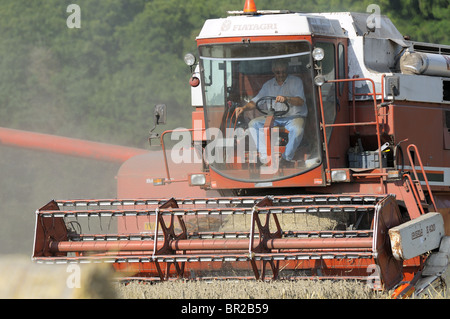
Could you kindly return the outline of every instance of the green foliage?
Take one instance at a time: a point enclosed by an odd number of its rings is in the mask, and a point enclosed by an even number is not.
[[[164,128],[190,127],[190,92],[188,84],[189,70],[183,63],[183,57],[186,52],[195,52],[195,38],[206,19],[226,16],[226,10],[243,10],[244,0],[221,1],[217,0],[110,0],[106,1],[70,0],[5,0],[0,3],[0,70],[0,126],[17,128],[133,146],[145,147],[148,129],[152,126],[153,105],[164,102],[169,107],[169,124]],[[423,1],[419,0],[380,0],[381,13],[389,16],[403,33],[416,40],[449,44],[450,9],[448,0]],[[372,1],[340,0],[280,0],[275,3],[269,0],[255,0],[258,10],[287,9],[306,12],[337,11],[354,11],[365,12],[367,7]],[[65,21],[71,13],[67,11],[67,5],[77,3],[81,9],[81,28],[68,28]]]
[[[449,34],[450,26],[450,22],[448,18],[450,15],[450,0],[381,0],[380,5],[382,12],[386,12],[396,26],[405,35],[409,35],[412,40],[434,43],[450,44],[450,38]]]

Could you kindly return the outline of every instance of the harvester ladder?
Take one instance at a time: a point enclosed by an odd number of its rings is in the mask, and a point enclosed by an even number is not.
[[[379,165],[380,171],[382,168],[382,152],[381,148],[380,125],[378,112],[377,97],[378,93],[376,93],[375,87],[375,83],[372,79],[368,78],[359,78],[355,77],[351,79],[343,79],[329,80],[325,83],[331,83],[352,82],[353,86],[353,92],[355,91],[355,82],[360,81],[367,81],[371,83],[372,89],[372,93],[368,93],[360,94],[353,93],[353,95],[364,96],[373,96],[373,104],[375,117],[375,121],[365,122],[357,122],[355,116],[353,116],[353,122],[343,123],[335,123],[329,124],[325,123],[324,109],[323,105],[322,94],[321,86],[318,86],[319,94],[320,110],[322,119],[323,137],[324,138],[325,154],[328,165],[326,172],[327,181],[331,182],[331,173],[330,160],[328,148],[327,128],[338,127],[345,127],[368,126],[372,125],[376,127],[376,132],[378,148]],[[379,176],[381,185],[383,185],[383,176],[380,172]],[[355,110],[355,99],[353,99],[353,110]]]
[[[417,172],[416,165],[414,159],[414,153],[417,158],[418,163],[420,168],[420,173],[422,174],[424,182],[428,192],[428,195],[436,212],[437,208],[428,180],[417,146],[413,144],[409,144],[407,148],[407,152],[412,171],[414,176],[414,180],[412,179],[410,174],[407,173],[403,174],[403,179],[408,181],[413,194],[417,205],[420,211],[420,214],[424,214],[423,204],[426,200],[424,192]]]

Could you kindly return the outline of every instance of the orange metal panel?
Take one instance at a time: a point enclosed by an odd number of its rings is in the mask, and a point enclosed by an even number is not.
[[[124,163],[119,170],[117,177],[117,182],[118,188],[117,192],[118,198],[142,198],[160,196],[176,197],[177,196],[205,196],[205,191],[197,187],[190,187],[188,181],[188,173],[201,172],[202,164],[193,162],[191,163],[182,163],[178,164],[171,161],[170,150],[166,151],[168,154],[168,167],[170,170],[172,180],[166,181],[164,185],[157,186],[152,183],[154,178],[166,178],[166,173],[163,154],[161,150],[158,151],[151,151],[146,154],[140,156],[136,156]]]
[[[230,189],[251,188],[255,188],[262,187],[258,185],[264,185],[264,188],[291,187],[319,186],[323,186],[326,182],[323,170],[323,166],[322,165],[314,169],[305,173],[292,177],[276,181],[268,182],[261,181],[261,183],[236,181],[225,177],[219,174],[212,169],[211,169],[210,173],[211,183],[212,188],[219,189]]]
[[[419,105],[401,104],[400,103],[391,107],[391,112],[393,112],[394,131],[393,133],[397,141],[407,139],[407,144],[415,144],[420,151],[424,166],[443,167],[450,167],[450,152],[444,149],[443,129],[444,129],[443,113],[441,108],[423,104]],[[404,154],[406,159],[407,154]]]
[[[199,108],[192,112],[192,119],[193,137],[193,141],[204,141],[206,140],[205,127],[204,112],[203,108]]]

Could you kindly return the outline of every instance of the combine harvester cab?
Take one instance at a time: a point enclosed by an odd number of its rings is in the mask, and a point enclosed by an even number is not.
[[[343,13],[308,14],[284,11],[257,11],[252,1],[247,1],[243,11],[230,12],[228,18],[207,20],[197,39],[198,57],[187,55],[185,61],[192,69],[192,129],[166,131],[159,137],[163,150],[154,168],[148,161],[151,155],[140,155],[124,163],[118,175],[118,199],[53,201],[37,211],[33,259],[38,262],[68,262],[103,261],[112,263],[123,278],[168,280],[174,278],[250,278],[263,280],[284,278],[355,279],[368,282],[376,289],[397,289],[395,296],[402,297],[419,292],[439,278],[448,266],[450,223],[450,174],[449,120],[450,114],[448,56],[450,47],[405,41],[387,17],[380,16],[371,22],[369,14]],[[420,50],[433,51],[415,56],[432,61],[428,69],[409,67],[411,55]],[[295,81],[293,86],[282,84],[279,93],[270,96],[270,80],[284,74],[284,81]],[[164,145],[164,137],[169,134],[188,137],[168,151]],[[291,115],[301,127],[296,136],[285,119]],[[293,159],[286,164],[281,158],[295,150]],[[418,118],[433,126],[416,125]],[[429,143],[439,135],[440,143]],[[300,138],[298,147],[291,142]]]

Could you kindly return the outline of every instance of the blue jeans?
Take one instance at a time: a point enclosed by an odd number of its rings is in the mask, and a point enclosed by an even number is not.
[[[301,142],[303,138],[304,132],[305,119],[302,117],[292,117],[275,117],[273,126],[283,126],[289,131],[288,138],[288,142],[285,148],[285,151],[282,157],[290,162],[294,157],[295,153]],[[251,120],[249,124],[250,132],[254,142],[256,143],[260,156],[261,161],[266,161],[267,157],[267,152],[264,134],[264,129],[265,117],[263,116]]]

